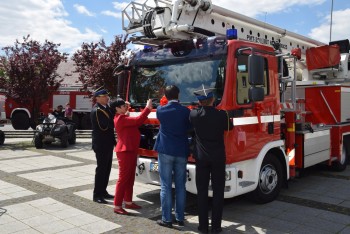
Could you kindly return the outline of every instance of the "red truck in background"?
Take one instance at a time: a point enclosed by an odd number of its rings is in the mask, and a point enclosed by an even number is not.
[[[65,107],[66,103],[70,103],[70,106],[73,110],[73,121],[77,124],[77,128],[82,129],[91,129],[90,114],[92,107],[92,102],[88,92],[84,91],[86,92],[66,89],[68,90],[61,90],[52,92],[48,100],[41,105],[40,110],[40,115],[46,116],[50,113],[59,105]],[[4,100],[0,103],[3,109],[0,109],[0,113],[5,112],[6,119],[10,119],[12,125],[14,129],[19,130],[26,130],[31,127],[35,130],[35,123],[31,109],[27,106],[18,104],[14,100],[10,98],[6,98],[6,93],[0,93],[0,100]]]
[[[5,96],[0,94],[0,127],[3,127],[6,122],[5,105]],[[4,132],[0,130],[0,145],[2,145],[3,144],[5,140],[5,136]]]

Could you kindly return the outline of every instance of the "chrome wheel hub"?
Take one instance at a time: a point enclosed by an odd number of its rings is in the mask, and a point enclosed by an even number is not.
[[[268,164],[269,165],[266,165],[261,169],[259,177],[259,185],[263,193],[268,194],[272,192],[276,187],[278,182],[278,178],[277,173],[275,169],[272,165]]]

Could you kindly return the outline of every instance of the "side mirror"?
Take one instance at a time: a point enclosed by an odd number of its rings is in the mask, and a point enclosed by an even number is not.
[[[253,86],[249,88],[248,97],[249,95],[249,100],[253,102],[262,101],[264,100],[264,89],[260,87],[255,87]]]
[[[248,66],[249,80],[249,84],[254,86],[255,85],[263,85],[264,83],[264,65],[265,67],[264,61],[264,57],[253,54],[250,54],[248,60]]]

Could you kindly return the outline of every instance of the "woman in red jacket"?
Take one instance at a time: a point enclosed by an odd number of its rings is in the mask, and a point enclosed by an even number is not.
[[[146,107],[138,117],[130,117],[126,115],[129,105],[124,100],[119,98],[111,104],[111,108],[115,108],[116,112],[114,119],[114,124],[117,135],[117,144],[115,148],[115,151],[117,155],[119,167],[119,177],[116,185],[116,189],[114,201],[115,209],[114,207],[114,212],[120,214],[129,214],[122,207],[123,200],[125,204],[125,208],[132,209],[140,209],[140,206],[132,202],[133,190],[137,160],[137,154],[141,136],[138,128],[139,128],[146,119],[152,108],[152,100],[148,99]]]

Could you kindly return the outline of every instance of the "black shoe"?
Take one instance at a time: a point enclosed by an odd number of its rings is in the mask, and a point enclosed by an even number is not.
[[[166,222],[162,220],[157,220],[157,224],[164,227],[171,228],[173,227],[171,222]]]
[[[198,228],[197,228],[200,233],[208,233],[208,231],[209,233],[208,228],[203,228],[205,227],[198,226]]]
[[[97,198],[93,198],[93,201],[100,204],[108,204],[108,202],[103,198],[99,197]]]
[[[217,228],[213,228],[211,229],[211,233],[219,233],[223,231],[221,227]]]
[[[103,198],[106,199],[114,199],[114,196],[110,194],[109,195],[108,193],[104,195]]]
[[[183,228],[184,224],[184,221],[180,221],[176,220],[175,222],[178,226],[182,226]]]

